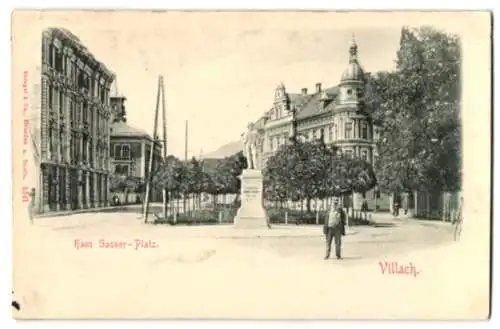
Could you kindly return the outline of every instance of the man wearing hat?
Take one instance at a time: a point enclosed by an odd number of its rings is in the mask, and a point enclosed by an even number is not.
[[[326,252],[325,260],[329,258],[331,250],[332,240],[334,240],[335,244],[335,251],[337,259],[341,259],[341,244],[342,236],[345,235],[345,228],[346,216],[344,211],[342,208],[338,198],[335,198],[331,206],[323,228],[323,232],[325,235],[327,245]]]

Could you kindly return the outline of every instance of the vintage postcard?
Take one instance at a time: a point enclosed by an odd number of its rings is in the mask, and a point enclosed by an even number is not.
[[[15,11],[12,16],[13,146],[13,316],[18,319],[406,319],[441,320],[488,319],[490,311],[491,106],[491,13],[485,12],[273,12]]]

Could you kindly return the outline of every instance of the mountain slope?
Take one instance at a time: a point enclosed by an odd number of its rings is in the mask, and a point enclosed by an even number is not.
[[[238,141],[233,141],[223,145],[214,151],[203,155],[204,158],[223,158],[227,156],[230,156],[242,150],[243,148],[243,142],[240,140],[236,140]]]

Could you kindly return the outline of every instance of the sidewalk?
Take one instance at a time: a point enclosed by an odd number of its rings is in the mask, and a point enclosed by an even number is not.
[[[447,222],[440,220],[430,220],[415,218],[409,213],[405,215],[402,213],[400,213],[399,217],[394,217],[391,213],[387,212],[379,212],[375,213],[371,212],[368,216],[372,216],[371,219],[377,223],[385,222],[386,223],[412,223],[419,224],[425,226],[445,227],[452,226],[451,222]]]
[[[120,210],[126,208],[132,207],[138,205],[120,205],[118,206],[113,206],[93,208],[80,209],[74,210],[54,211],[35,215],[33,219],[47,218],[51,218],[64,216],[68,216],[80,214],[93,213],[104,212],[108,212],[116,210]]]

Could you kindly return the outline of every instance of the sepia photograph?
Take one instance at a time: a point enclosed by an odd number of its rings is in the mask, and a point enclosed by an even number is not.
[[[12,16],[13,148],[13,263],[12,314],[15,319],[288,319],[486,320],[490,313],[491,177],[492,109],[491,86],[491,14],[487,12],[269,12],[31,11],[17,10]]]

